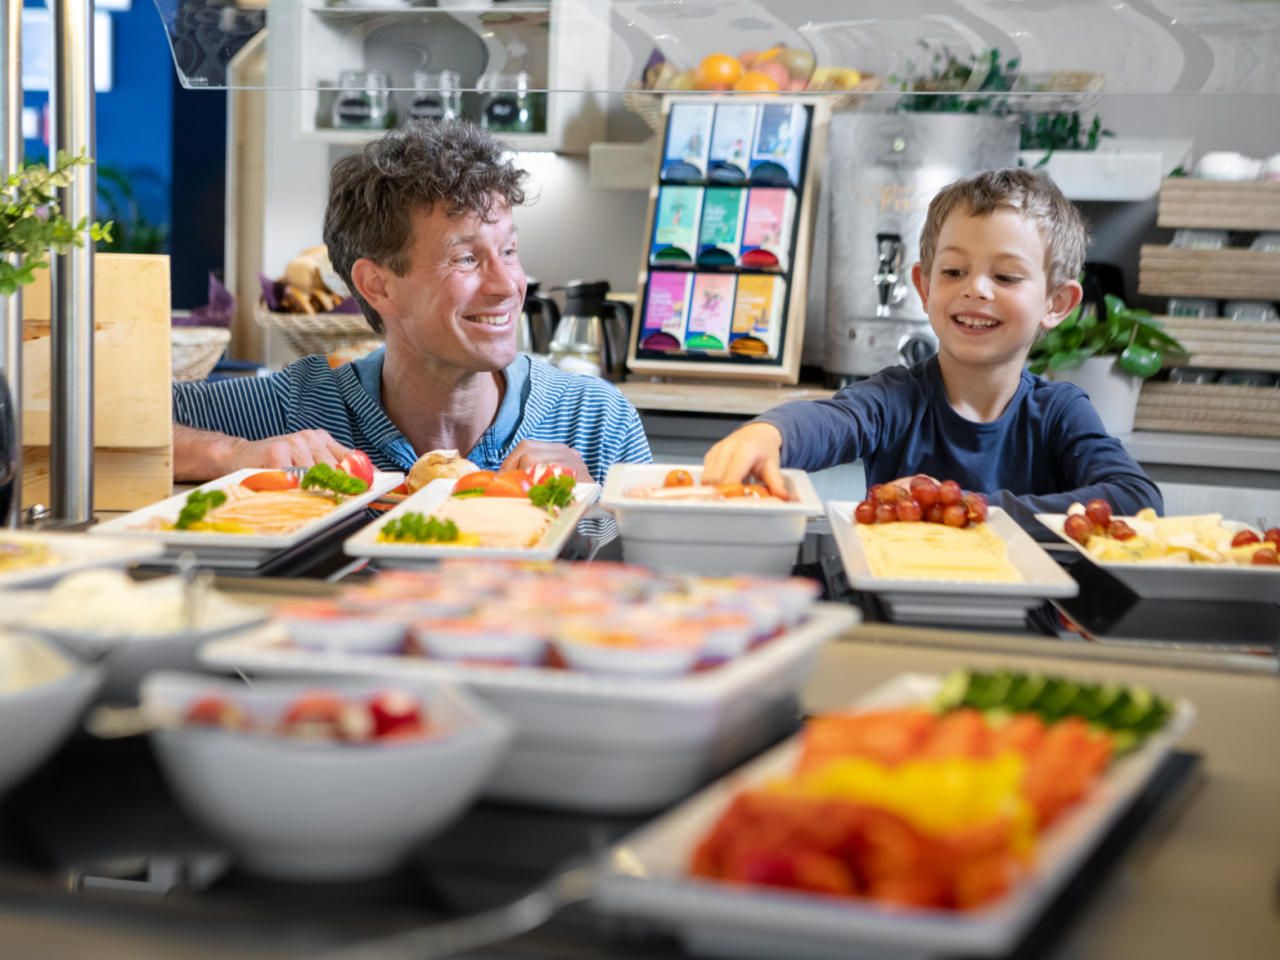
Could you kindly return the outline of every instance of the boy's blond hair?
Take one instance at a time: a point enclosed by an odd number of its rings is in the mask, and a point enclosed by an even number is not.
[[[982,172],[954,182],[943,188],[931,201],[920,239],[919,252],[922,269],[926,275],[930,273],[941,228],[948,217],[958,210],[970,216],[984,217],[1001,208],[1018,210],[1036,225],[1045,247],[1045,272],[1049,292],[1078,276],[1083,265],[1087,243],[1086,227],[1080,213],[1047,175],[1021,168],[1005,168]]]

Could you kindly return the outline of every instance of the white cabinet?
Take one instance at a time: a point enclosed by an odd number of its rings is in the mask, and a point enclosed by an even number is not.
[[[463,117],[479,120],[490,98],[477,89],[501,76],[501,86],[513,90],[516,74],[524,73],[530,92],[523,100],[532,114],[531,132],[494,131],[519,150],[585,152],[592,141],[603,139],[610,41],[610,2],[531,0],[524,2],[441,2],[436,6],[416,6],[389,0],[278,0],[271,5],[271,47],[286,57],[298,101],[296,133],[300,139],[336,145],[364,143],[382,134],[383,129],[357,129],[335,126],[331,112],[342,72],[381,70],[389,80],[389,104],[398,126],[405,123],[413,97],[414,71],[455,71],[461,79]]]

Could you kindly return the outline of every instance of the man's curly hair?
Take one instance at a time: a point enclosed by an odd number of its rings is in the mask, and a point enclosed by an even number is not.
[[[409,267],[413,212],[418,209],[429,211],[441,204],[449,217],[476,213],[486,222],[493,222],[495,205],[518,206],[526,201],[523,182],[528,175],[507,159],[507,147],[476,124],[454,120],[412,123],[367,145],[360,153],[340,159],[332,168],[324,224],[324,238],[332,265],[352,291],[373,331],[383,333],[383,318],[356,292],[351,273],[354,261],[366,257],[403,276]]]

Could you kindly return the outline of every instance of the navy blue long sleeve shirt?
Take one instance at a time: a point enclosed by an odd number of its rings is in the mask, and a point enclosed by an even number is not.
[[[842,389],[829,400],[787,402],[756,419],[776,425],[783,437],[782,466],[814,470],[863,459],[869,486],[920,473],[957,481],[964,489],[983,492],[1027,530],[1044,537],[1048,532],[1033,518],[1036,512],[1064,512],[1073,503],[1101,497],[1119,514],[1129,515],[1146,506],[1163,511],[1161,492],[1115,438],[1107,433],[1085,392],[1073,384],[1049,381],[1024,371],[1014,396],[998,420],[983,424],[965,419],[949,405],[936,356],[911,368],[891,367]]]

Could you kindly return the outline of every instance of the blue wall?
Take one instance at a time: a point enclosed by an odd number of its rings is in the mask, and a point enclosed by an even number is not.
[[[130,10],[107,12],[112,22],[112,89],[96,96],[97,155],[99,164],[120,169],[130,176],[143,214],[151,223],[172,223],[170,190],[173,178],[173,63],[161,18],[151,0],[133,0]],[[27,159],[47,159],[47,142],[45,138],[25,141]],[[45,92],[25,93],[26,106],[35,107],[44,113],[48,98]],[[27,7],[44,7],[45,3],[26,0]]]

